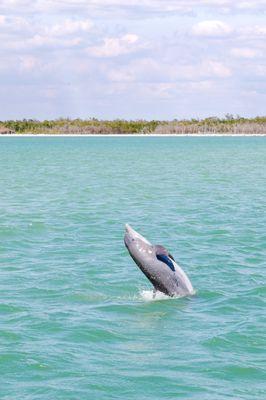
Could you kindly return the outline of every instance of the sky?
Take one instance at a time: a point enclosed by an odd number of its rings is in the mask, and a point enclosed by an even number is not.
[[[201,118],[209,116],[223,116],[228,113],[248,117],[266,114],[266,0],[119,0],[0,0],[0,120],[29,118],[38,119],[52,119],[61,117],[113,119],[117,118],[134,119],[164,119]]]

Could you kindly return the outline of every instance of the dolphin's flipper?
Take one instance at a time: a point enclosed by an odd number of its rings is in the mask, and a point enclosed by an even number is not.
[[[173,272],[175,272],[175,268],[173,263],[170,258],[170,257],[164,254],[156,254],[156,258],[160,261],[167,265]]]

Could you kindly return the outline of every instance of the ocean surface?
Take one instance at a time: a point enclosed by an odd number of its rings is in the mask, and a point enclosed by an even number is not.
[[[0,137],[0,400],[123,400],[197,399],[202,400],[266,400],[266,278],[266,137],[66,137]],[[162,298],[152,300],[150,284],[129,256],[123,242],[124,226],[126,222],[154,243],[165,245],[190,277],[196,292],[191,298]]]

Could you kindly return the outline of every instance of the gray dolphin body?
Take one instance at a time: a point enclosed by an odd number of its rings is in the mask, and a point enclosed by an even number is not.
[[[124,241],[130,255],[141,270],[154,286],[154,298],[157,290],[169,296],[179,296],[190,295],[194,293],[193,287],[189,279],[183,270],[175,261],[172,255],[161,245],[153,245],[128,225],[126,223]]]

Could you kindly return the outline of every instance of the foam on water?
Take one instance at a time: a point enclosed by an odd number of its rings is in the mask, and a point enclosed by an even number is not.
[[[186,297],[190,297],[195,295],[196,294],[196,290],[192,291],[194,292],[188,296],[184,295],[178,295],[171,297],[159,291],[157,291],[155,296],[154,297],[153,290],[140,290],[139,294],[141,299],[147,302],[152,301],[171,300]]]
[[[166,300],[170,300],[174,298],[168,296],[161,292],[157,291],[155,296],[154,297],[153,290],[141,290],[139,293],[141,299],[148,302],[151,301]]]

